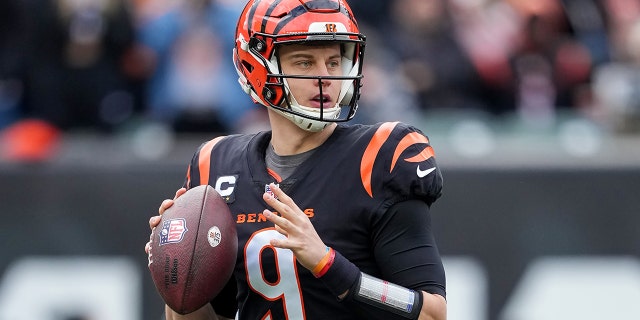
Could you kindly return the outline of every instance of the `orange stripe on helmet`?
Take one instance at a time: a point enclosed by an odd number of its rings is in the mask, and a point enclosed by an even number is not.
[[[416,132],[413,132],[406,135],[399,143],[394,152],[392,163],[390,169],[390,173],[396,165],[398,159],[402,153],[409,147],[413,145],[422,143],[426,144],[429,142],[426,137]],[[434,152],[432,147],[428,146],[417,155],[413,157],[405,159],[405,161],[412,162],[421,162],[426,160],[434,156]]]
[[[211,152],[213,148],[224,136],[220,136],[207,142],[201,149],[199,153],[199,158],[198,167],[200,175],[200,185],[204,185],[208,184],[209,180],[210,170],[210,164]]]
[[[372,193],[371,180],[374,162],[383,144],[385,143],[398,122],[388,122],[381,125],[374,134],[365,151],[362,158],[360,171],[362,184],[365,189],[370,196],[373,197]]]

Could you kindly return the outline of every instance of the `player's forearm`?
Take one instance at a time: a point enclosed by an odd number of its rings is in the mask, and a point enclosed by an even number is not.
[[[447,316],[447,306],[445,298],[437,294],[432,294],[420,291],[423,297],[423,302],[419,316],[418,320],[446,320]],[[346,297],[349,292],[348,291],[337,297],[341,300]]]
[[[210,304],[206,304],[206,305],[199,309],[194,312],[185,315],[181,315],[177,313],[167,306],[165,306],[165,316],[166,320],[224,320],[219,318],[218,318]]]
[[[447,317],[447,306],[445,298],[440,295],[436,294],[432,294],[421,291],[423,298],[423,302],[418,320],[445,320]]]

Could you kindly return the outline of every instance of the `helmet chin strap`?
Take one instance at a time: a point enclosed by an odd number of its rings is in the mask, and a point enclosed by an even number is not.
[[[291,121],[299,127],[304,130],[312,132],[318,132],[322,130],[335,119],[339,116],[341,109],[340,105],[336,103],[333,107],[322,110],[323,119],[327,119],[327,121],[321,121],[307,118],[292,113],[286,112],[273,108],[272,109],[281,114]],[[288,94],[290,107],[293,111],[318,118],[320,117],[320,109],[300,105],[292,94]],[[287,85],[285,79],[285,87]],[[282,102],[286,104],[286,101]]]
[[[354,80],[343,80],[341,86],[340,94],[338,98],[339,104],[345,105],[349,103],[353,97],[354,87]],[[359,68],[359,62],[356,62],[351,68],[350,70],[347,70],[346,74],[351,77],[357,76]],[[346,64],[350,64],[353,62],[347,58],[343,58],[343,64],[348,63]]]

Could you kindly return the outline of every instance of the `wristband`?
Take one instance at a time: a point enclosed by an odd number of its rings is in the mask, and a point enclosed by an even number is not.
[[[329,258],[330,252],[332,250],[331,248],[327,246],[326,248],[326,252],[322,259],[317,263],[315,267],[311,270],[314,275],[314,276],[319,273],[319,272],[326,264]]]
[[[322,281],[336,298],[348,291],[351,288],[358,278],[360,274],[359,268],[331,247],[330,250],[325,256],[327,258],[327,262],[318,272],[317,278]],[[318,268],[319,264],[314,269]],[[313,274],[316,275],[315,271]]]
[[[312,271],[313,275],[317,278],[319,278],[323,276],[333,264],[335,256],[335,252],[332,248],[328,247],[327,246],[327,251],[325,255],[320,261],[314,268]]]

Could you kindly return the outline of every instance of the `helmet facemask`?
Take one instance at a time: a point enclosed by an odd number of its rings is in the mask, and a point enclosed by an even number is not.
[[[341,63],[342,75],[336,76],[316,76],[289,74],[282,73],[280,59],[278,52],[281,46],[296,43],[312,46],[330,44],[336,42],[320,41],[292,41],[278,44],[270,60],[266,62],[269,79],[276,80],[265,84],[265,88],[283,93],[281,101],[266,100],[270,107],[282,114],[304,130],[311,131],[320,131],[328,124],[332,122],[344,122],[352,119],[357,111],[357,98],[354,94],[360,87],[362,78],[360,65],[358,57],[354,57],[356,44],[352,42],[340,42],[342,60]],[[291,92],[289,85],[289,79],[308,79],[316,81],[320,97],[324,95],[322,82],[329,80],[341,87],[335,104],[330,106],[323,101],[320,102],[320,107],[311,107],[300,104]]]

